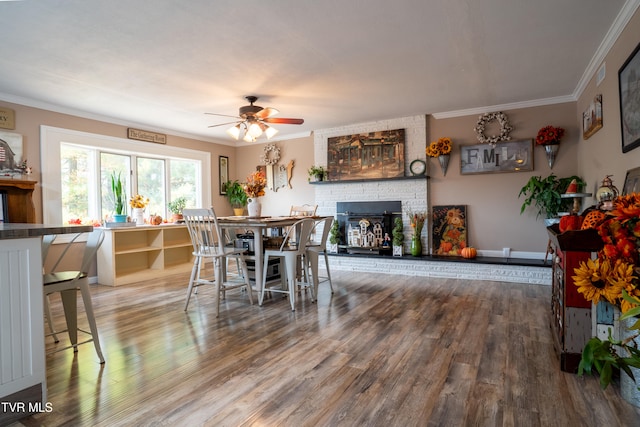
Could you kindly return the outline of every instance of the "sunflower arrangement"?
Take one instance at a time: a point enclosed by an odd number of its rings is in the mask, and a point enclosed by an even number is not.
[[[136,195],[130,198],[129,203],[130,207],[133,208],[145,208],[150,202],[149,198],[145,198],[144,196],[137,194]]]
[[[605,246],[598,252],[598,259],[581,262],[579,267],[574,270],[576,276],[573,277],[580,293],[588,300],[596,304],[603,299],[619,307],[624,314],[638,305],[624,299],[623,291],[636,298],[640,297],[640,287],[638,266],[640,245],[640,192],[625,196],[618,197],[615,202],[615,206],[608,217],[598,228],[598,232]]]
[[[261,171],[256,171],[248,176],[246,182],[243,186],[244,190],[248,197],[253,198],[262,196],[266,195],[264,190],[267,184],[266,178],[265,174]]]
[[[438,157],[442,155],[446,155],[451,153],[453,144],[451,138],[447,137],[442,137],[437,140],[432,142],[427,146],[426,151],[426,155],[430,157]]]
[[[576,286],[585,299],[595,304],[603,301],[608,302],[619,308],[622,314],[620,320],[640,316],[640,270],[638,266],[640,246],[640,192],[619,197],[614,201],[614,209],[610,212],[608,218],[597,228],[604,245],[598,253],[597,259],[581,262],[573,277]],[[629,329],[634,331],[631,337],[621,340],[616,340],[610,335],[606,341],[596,337],[592,338],[584,348],[579,368],[579,373],[591,373],[593,366],[599,372],[601,387],[606,388],[612,379],[612,368],[618,368],[635,380],[630,367],[640,368],[640,352],[633,340],[640,336],[640,319]]]
[[[536,145],[556,145],[560,143],[560,139],[563,137],[565,130],[562,128],[550,126],[546,126],[539,130],[536,138]]]

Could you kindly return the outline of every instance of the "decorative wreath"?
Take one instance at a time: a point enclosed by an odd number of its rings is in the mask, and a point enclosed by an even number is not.
[[[486,113],[480,116],[477,124],[474,129],[477,134],[477,138],[480,143],[487,143],[495,146],[497,142],[510,140],[510,133],[513,129],[508,120],[507,116],[501,112],[494,112],[492,113]],[[501,127],[500,135],[492,136],[488,137],[484,135],[486,125],[495,120],[497,120]]]
[[[280,149],[274,144],[267,144],[264,148],[264,154],[260,158],[262,162],[266,165],[276,165],[280,159]]]

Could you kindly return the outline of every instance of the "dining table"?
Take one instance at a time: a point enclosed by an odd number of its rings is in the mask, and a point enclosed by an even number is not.
[[[224,217],[218,217],[219,226],[223,229],[230,230],[236,230],[241,229],[247,232],[251,232],[254,237],[254,254],[246,257],[249,259],[253,259],[255,264],[255,273],[256,283],[259,292],[261,290],[264,265],[264,258],[263,254],[264,250],[263,236],[268,236],[267,231],[271,229],[282,229],[291,226],[301,219],[307,218],[311,218],[317,221],[326,218],[325,216],[263,216],[259,217],[237,216],[228,216]]]

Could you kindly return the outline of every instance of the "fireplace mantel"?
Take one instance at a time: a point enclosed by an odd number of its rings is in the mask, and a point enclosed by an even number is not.
[[[420,175],[416,176],[410,176],[387,178],[361,179],[353,180],[335,180],[313,181],[308,182],[313,185],[341,184],[360,183],[372,182],[383,181],[390,181],[413,180],[419,180],[430,179],[430,176],[426,175]]]

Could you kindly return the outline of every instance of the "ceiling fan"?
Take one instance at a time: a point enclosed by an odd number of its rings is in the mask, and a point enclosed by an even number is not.
[[[247,142],[254,142],[264,133],[268,140],[279,131],[267,124],[291,124],[300,125],[304,123],[304,119],[292,118],[277,118],[271,117],[278,114],[279,110],[269,107],[264,108],[253,104],[258,100],[258,96],[246,96],[245,98],[251,104],[239,108],[239,116],[234,116],[212,113],[204,113],[207,114],[225,117],[233,117],[239,120],[209,126],[209,128],[233,124],[226,132],[235,139],[238,140],[241,133],[241,129],[244,129],[244,133],[243,140]]]

